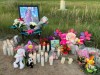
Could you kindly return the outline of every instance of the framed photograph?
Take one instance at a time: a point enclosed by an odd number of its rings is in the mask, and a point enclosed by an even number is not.
[[[38,23],[40,19],[39,16],[39,10],[38,6],[28,5],[19,5],[18,10],[19,8],[19,14],[20,18],[23,18],[27,26],[28,25],[29,27],[30,22],[33,22]]]

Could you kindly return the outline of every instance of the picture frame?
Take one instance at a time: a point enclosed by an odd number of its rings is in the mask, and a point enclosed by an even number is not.
[[[40,20],[39,11],[39,7],[36,5],[19,5],[18,8],[19,12],[19,16],[21,19],[22,17],[25,22],[27,26],[28,25],[29,26],[31,21],[32,22],[38,23]]]

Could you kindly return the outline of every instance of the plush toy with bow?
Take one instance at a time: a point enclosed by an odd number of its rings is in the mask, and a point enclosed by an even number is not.
[[[16,55],[14,56],[16,59],[14,63],[13,64],[14,68],[18,68],[18,65],[19,63],[20,69],[23,69],[25,65],[24,64],[23,62],[25,54],[25,50],[21,48],[19,50],[18,48]]]

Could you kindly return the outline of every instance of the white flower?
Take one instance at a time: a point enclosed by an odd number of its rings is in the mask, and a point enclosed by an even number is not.
[[[75,40],[76,39],[76,35],[74,33],[70,32],[68,34],[67,32],[66,39],[69,40]]]
[[[68,34],[67,32],[66,39],[67,41],[68,39],[71,43],[75,44],[77,40],[76,35],[74,33],[70,32]]]
[[[13,23],[13,25],[16,25],[16,23]]]
[[[16,18],[14,21],[15,24],[18,24],[19,22],[18,18],[17,20]]]
[[[38,25],[34,22],[30,22],[30,25],[34,26]]]

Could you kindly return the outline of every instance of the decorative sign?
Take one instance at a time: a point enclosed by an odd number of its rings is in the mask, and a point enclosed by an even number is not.
[[[51,47],[54,47],[55,48],[59,46],[59,40],[51,40]]]

